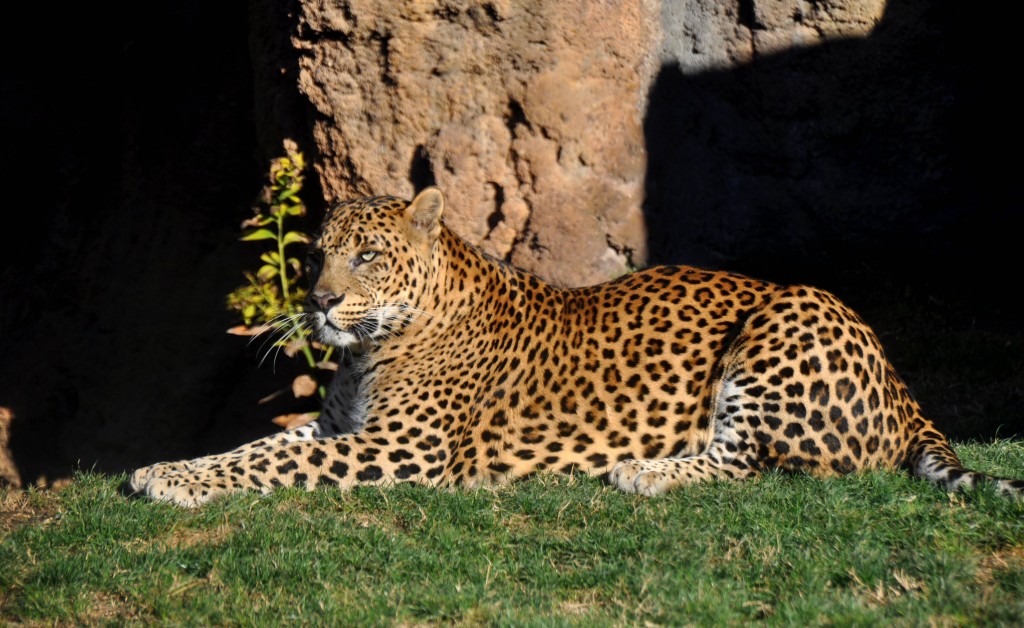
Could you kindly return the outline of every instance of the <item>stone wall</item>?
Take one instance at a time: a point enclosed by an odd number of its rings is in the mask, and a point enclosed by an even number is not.
[[[436,182],[449,199],[448,225],[490,254],[540,273],[556,283],[578,285],[616,276],[646,259],[642,209],[645,156],[642,122],[646,91],[656,66],[659,28],[657,2],[542,1],[538,0],[473,3],[345,1],[333,3],[304,2],[294,44],[301,51],[299,87],[318,112],[312,131],[319,154],[317,165],[326,200],[332,202],[361,194],[389,194],[410,198],[416,189]]]
[[[924,243],[925,251],[939,248],[934,238],[968,216],[953,163],[960,146],[956,134],[962,115],[962,59],[951,53],[947,16],[928,1],[830,0],[825,2],[747,0],[726,2],[694,1],[662,4],[663,38],[660,69],[650,88],[644,127],[648,164],[645,201],[650,261],[724,266],[782,280],[830,281],[858,266],[872,272],[887,264],[896,272],[909,271],[913,256],[905,255],[907,243]]]
[[[915,79],[925,87],[918,97],[897,104],[897,120],[880,124],[878,96],[891,96],[892,84],[873,75],[895,69],[882,60],[906,57],[894,36],[907,37],[904,48],[929,35],[927,20],[914,30],[892,18],[881,43],[866,44],[886,18],[885,0],[747,0],[507,2],[381,2],[349,0],[331,3],[302,1],[291,43],[298,52],[298,87],[315,112],[309,124],[325,199],[329,203],[365,193],[411,197],[415,190],[436,182],[450,199],[449,226],[486,251],[566,286],[601,281],[651,262],[684,262],[715,265],[778,257],[780,247],[803,254],[818,235],[819,222],[833,219],[856,240],[862,235],[852,224],[887,206],[886,226],[899,219],[901,209],[920,200],[915,190],[865,198],[858,179],[879,154],[892,160],[890,146],[903,146],[899,161],[919,164],[917,171],[900,164],[893,187],[936,165],[922,155],[934,142],[911,146],[934,128],[917,124],[918,133],[896,130],[924,99],[939,95],[929,76]],[[877,142],[844,177],[849,151],[836,144]],[[838,177],[854,186],[838,195],[831,181]],[[911,2],[918,14],[927,3]]]

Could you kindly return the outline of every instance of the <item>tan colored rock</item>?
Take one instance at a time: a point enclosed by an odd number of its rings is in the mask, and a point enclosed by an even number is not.
[[[802,16],[807,24],[819,30],[824,38],[840,38],[869,35],[882,18],[886,8],[887,0],[827,0],[822,2],[802,3],[805,7],[809,5],[810,9],[806,16]]]
[[[754,4],[755,28],[752,32],[755,56],[760,56],[780,53],[793,48],[803,48],[819,44],[826,40],[868,36],[882,18],[886,7],[886,0],[830,0],[811,3],[800,0],[757,0]]]
[[[751,30],[742,23],[739,0],[694,0],[678,1],[664,0],[661,4],[661,19],[663,34],[660,43],[662,62],[676,63],[688,73],[724,70],[748,63],[753,59],[753,52]]]
[[[8,408],[0,407],[0,487],[5,486],[22,487],[21,479],[12,454],[10,450],[10,442],[11,426],[14,416]]]
[[[301,22],[293,42],[301,51],[299,86],[320,114],[312,129],[319,153],[317,168],[328,203],[363,194],[392,194],[411,198],[417,188],[436,182],[449,197],[448,225],[492,255],[516,263],[563,285],[583,285],[613,277],[646,260],[642,212],[645,157],[642,121],[646,93],[655,69],[660,28],[657,1],[593,2],[588,0],[484,2],[467,7],[432,1],[380,2],[369,0],[346,0],[336,3],[303,1]]]
[[[758,56],[766,56],[781,53],[794,48],[804,48],[819,44],[822,40],[822,33],[817,29],[799,24],[791,24],[784,28],[769,30],[758,30],[752,32],[754,54]]]

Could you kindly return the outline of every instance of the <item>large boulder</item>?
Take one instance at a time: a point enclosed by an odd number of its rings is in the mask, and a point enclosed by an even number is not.
[[[436,183],[444,189],[449,201],[448,225],[490,254],[537,272],[560,284],[579,285],[607,279],[646,259],[642,209],[645,162],[643,119],[646,91],[656,68],[659,18],[657,2],[594,2],[583,0],[470,3],[459,8],[450,3],[349,0],[333,3],[303,2],[300,23],[293,41],[302,52],[298,85],[319,114],[313,124],[318,170],[328,203],[361,194],[391,194],[410,198],[417,188]]]

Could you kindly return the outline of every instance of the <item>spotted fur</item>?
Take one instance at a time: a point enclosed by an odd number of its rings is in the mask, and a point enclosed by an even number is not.
[[[927,420],[886,358],[876,336],[860,318],[829,293],[811,287],[778,285],[734,274],[677,266],[654,267],[593,287],[565,290],[482,255],[442,225],[443,195],[432,187],[411,202],[389,197],[364,198],[338,205],[327,215],[310,254],[311,295],[308,322],[318,340],[340,347],[345,355],[319,418],[309,425],[272,436],[224,454],[142,468],[132,475],[131,487],[154,498],[192,507],[221,494],[286,485],[313,487],[402,482],[470,486],[499,483],[542,471],[606,474],[612,484],[628,492],[653,496],[681,484],[712,478],[748,478],[774,468],[822,476],[841,475],[871,468],[906,468],[950,491],[988,481],[1007,494],[1024,495],[1024,482],[990,477],[963,468],[944,436]]]

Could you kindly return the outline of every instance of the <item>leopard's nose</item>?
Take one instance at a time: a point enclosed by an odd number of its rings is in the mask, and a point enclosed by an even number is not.
[[[309,304],[318,306],[324,312],[328,311],[330,308],[343,302],[345,295],[335,295],[334,293],[324,292],[311,292],[307,300]]]

